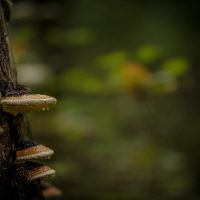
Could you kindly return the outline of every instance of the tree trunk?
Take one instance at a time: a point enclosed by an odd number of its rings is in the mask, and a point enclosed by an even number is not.
[[[20,114],[16,116],[14,116],[3,111],[0,106],[0,200],[39,200],[43,199],[41,192],[40,185],[40,181],[27,181],[26,177],[24,173],[24,167],[23,162],[17,162],[15,158],[15,146],[19,140],[23,140],[24,136],[23,132],[27,132],[27,123],[24,119],[24,114]],[[1,3],[0,8],[0,88],[1,96],[5,96],[7,89],[9,92],[16,87],[17,81],[16,75],[16,71],[14,67],[8,40],[8,36],[4,14],[3,8]]]

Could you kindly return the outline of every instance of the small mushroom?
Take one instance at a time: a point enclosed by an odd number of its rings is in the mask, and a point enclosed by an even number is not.
[[[43,145],[37,143],[33,141],[25,141],[16,146],[16,160],[29,160],[45,158],[49,159],[54,153],[55,152],[51,149]]]
[[[62,191],[58,188],[52,185],[48,182],[46,182],[42,181],[41,183],[42,195],[45,197],[43,198],[57,197],[62,196]]]
[[[44,110],[42,111],[48,110],[54,106],[56,104],[57,100],[53,97],[47,96],[48,95],[32,94],[25,94],[27,95],[17,96],[11,96],[2,98],[1,102],[2,108],[5,112],[10,113],[16,116],[17,114],[25,112],[38,111]]]
[[[32,162],[28,161],[24,163],[24,168],[26,172],[25,171],[26,176],[29,181],[34,181],[34,180],[50,178],[55,176],[55,170],[51,168],[48,166],[44,165],[34,162]]]

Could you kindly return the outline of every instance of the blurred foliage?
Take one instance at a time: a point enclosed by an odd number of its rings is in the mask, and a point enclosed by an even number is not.
[[[56,169],[57,175],[53,182],[62,188],[64,194],[62,199],[78,199],[125,200],[131,199],[144,200],[148,199],[169,200],[179,199],[183,200],[200,198],[199,119],[199,77],[200,71],[198,66],[199,32],[199,13],[198,6],[190,2],[180,1],[164,1],[154,0],[150,1],[128,0],[124,1],[104,0],[63,0],[59,1],[47,0],[15,0],[12,20],[10,25],[12,45],[20,82],[27,84],[32,88],[34,92],[46,93],[57,97],[58,101],[56,108],[47,113],[36,113],[29,116],[32,123],[33,137],[43,143],[55,148],[55,156],[48,163]]]

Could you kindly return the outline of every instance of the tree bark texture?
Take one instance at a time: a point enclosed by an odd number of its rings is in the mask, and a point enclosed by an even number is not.
[[[4,112],[0,106],[0,200],[42,200],[43,198],[41,192],[40,185],[40,181],[31,181],[31,182],[26,179],[26,175],[23,162],[16,161],[15,150],[15,146],[19,141],[24,139],[26,134],[29,130],[24,114],[19,114],[15,116]],[[2,6],[0,4],[0,87],[1,97],[5,95],[7,89],[9,92],[16,87],[17,82],[16,75],[16,71],[14,67],[8,40],[7,26],[4,18],[4,14]]]

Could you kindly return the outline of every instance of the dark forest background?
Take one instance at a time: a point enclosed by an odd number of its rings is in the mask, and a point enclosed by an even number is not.
[[[37,93],[43,93],[55,96],[58,100],[58,104],[53,111],[29,114],[34,139],[55,149],[55,156],[47,163],[55,168],[57,173],[56,178],[51,181],[63,190],[64,196],[59,199],[84,200],[148,200],[195,200],[200,198],[200,96],[199,92],[200,84],[199,47],[200,7],[197,1],[151,0],[54,0],[15,0],[9,28],[14,56],[20,82],[28,85]]]

